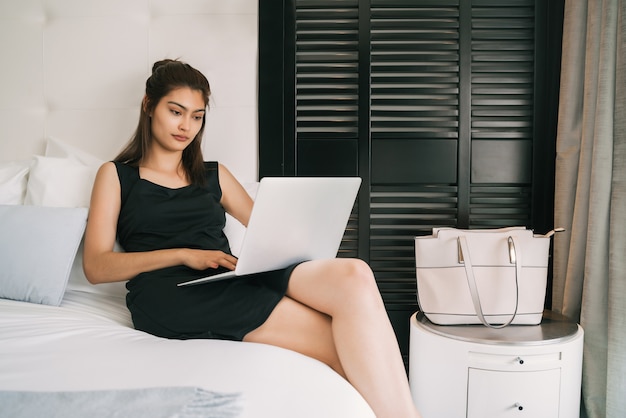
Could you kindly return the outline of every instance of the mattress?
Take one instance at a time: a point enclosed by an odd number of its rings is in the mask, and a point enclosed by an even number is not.
[[[73,290],[68,290],[60,307],[0,299],[0,390],[61,391],[131,389],[157,387],[190,386],[221,392],[242,393],[244,417],[338,417],[375,417],[365,401],[349,383],[323,363],[291,351],[263,344],[214,340],[170,340],[157,337],[133,329],[123,298]]]

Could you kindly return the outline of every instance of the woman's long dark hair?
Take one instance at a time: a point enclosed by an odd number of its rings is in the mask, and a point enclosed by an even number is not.
[[[145,97],[141,107],[138,125],[134,134],[126,146],[114,160],[115,161],[137,166],[145,155],[152,141],[151,124],[150,115],[161,99],[176,88],[187,87],[201,92],[206,106],[208,106],[210,91],[210,87],[207,79],[202,73],[185,63],[177,60],[166,59],[157,62],[153,65],[152,74],[146,81]],[[205,116],[199,131],[196,136],[183,152],[182,157],[182,164],[189,181],[195,184],[203,184],[205,177],[201,143],[205,125]]]

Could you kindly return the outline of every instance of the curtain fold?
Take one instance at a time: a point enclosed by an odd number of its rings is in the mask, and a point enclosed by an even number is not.
[[[609,299],[608,303],[609,309],[608,323],[613,325],[608,329],[608,352],[607,401],[607,417],[626,416],[626,348],[626,196],[626,7],[624,1],[620,1],[617,20],[617,35],[615,112],[611,207],[609,239]]]
[[[626,80],[624,69],[624,17],[626,6],[623,0],[565,0],[561,86],[557,142],[555,201],[555,226],[566,228],[568,232],[555,236],[553,308],[580,323],[585,331],[583,370],[583,415],[590,418],[623,417],[626,412],[626,277],[626,128],[624,87]]]

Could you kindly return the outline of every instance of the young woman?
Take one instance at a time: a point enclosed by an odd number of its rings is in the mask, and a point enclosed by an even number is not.
[[[148,78],[137,130],[128,145],[115,159],[101,167],[95,180],[85,240],[84,270],[91,283],[127,281],[127,302],[135,328],[166,338],[217,338],[265,343],[293,350],[323,361],[348,380],[363,395],[379,418],[414,418],[419,416],[412,402],[398,346],[371,270],[364,262],[352,258],[304,262],[281,270],[191,287],[177,287],[177,283],[235,268],[236,262],[223,231],[226,211],[246,226],[254,202],[230,172],[219,163],[202,161],[201,145],[210,90],[208,81],[200,72],[183,62],[164,60],[154,64],[152,75]],[[112,251],[117,238],[126,252],[121,253]]]

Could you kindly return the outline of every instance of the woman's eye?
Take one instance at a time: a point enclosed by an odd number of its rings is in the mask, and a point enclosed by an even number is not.
[[[194,116],[195,120],[200,121],[202,121],[203,117],[204,116],[195,116],[195,118]]]
[[[175,109],[171,109],[171,111],[174,115],[178,116],[181,115],[181,112]]]

